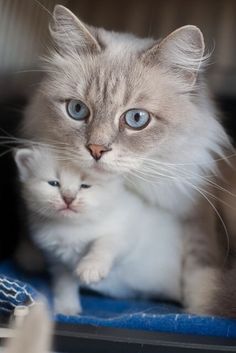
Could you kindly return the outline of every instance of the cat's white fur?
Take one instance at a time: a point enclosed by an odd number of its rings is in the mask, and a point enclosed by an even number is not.
[[[201,288],[206,286],[206,278],[211,276],[212,268],[219,268],[225,255],[225,248],[216,251],[217,231],[213,202],[209,203],[211,209],[201,201],[213,194],[215,201],[215,190],[213,175],[217,174],[217,159],[224,157],[230,145],[229,139],[218,119],[217,113],[207,91],[202,73],[205,47],[202,33],[197,27],[189,25],[179,28],[162,40],[143,39],[127,34],[117,33],[85,25],[68,9],[58,4],[54,9],[50,31],[57,50],[52,49],[45,65],[46,75],[28,107],[22,128],[23,136],[37,143],[45,143],[79,165],[83,166],[94,173],[101,169],[106,174],[128,174],[127,186],[131,188],[150,204],[155,205],[157,214],[160,209],[166,209],[175,217],[179,217],[179,225],[183,228],[185,251],[183,274],[184,304],[192,311],[197,312],[199,300],[204,300]],[[120,120],[126,111],[133,108],[144,109],[150,113],[151,121],[143,130],[120,129]],[[71,98],[81,100],[90,108],[90,115],[88,120],[82,122],[71,119],[66,111],[66,104]],[[93,159],[87,147],[90,143],[110,147],[109,152],[104,154],[98,162]]]
[[[32,237],[39,247],[44,250],[48,257],[54,277],[55,311],[67,314],[75,314],[81,311],[78,290],[79,282],[102,293],[117,297],[129,297],[140,296],[172,299],[177,301],[181,301],[182,230],[177,221],[165,211],[157,210],[146,203],[125,188],[122,181],[119,177],[96,178],[78,169],[74,170],[67,166],[49,151],[42,149],[22,149],[17,151],[15,159],[18,165],[23,186],[23,193],[29,212],[29,218]],[[65,205],[62,199],[63,193],[69,193],[75,198],[71,206],[73,210],[61,210]],[[57,179],[60,183],[60,188],[48,185],[48,180]],[[79,188],[83,182],[92,186],[87,189]]]

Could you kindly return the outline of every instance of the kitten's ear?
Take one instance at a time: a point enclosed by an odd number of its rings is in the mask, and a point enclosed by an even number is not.
[[[205,47],[203,34],[198,27],[191,25],[187,25],[176,30],[170,34],[160,42],[156,44],[145,52],[143,55],[143,59],[145,63],[153,65],[159,64],[164,67],[174,72],[192,86],[195,83],[200,67],[204,59],[204,53]]]
[[[33,152],[31,149],[23,148],[21,149],[16,149],[14,157],[15,161],[19,171],[19,174],[21,181],[25,181],[30,177],[31,173],[31,167],[33,159]]]
[[[65,7],[61,5],[56,5],[54,9],[51,23],[49,27],[50,32],[60,51],[65,52],[75,52],[88,51],[93,53],[97,53],[101,51],[101,47],[96,39],[89,30],[87,26],[74,15],[70,10]]]

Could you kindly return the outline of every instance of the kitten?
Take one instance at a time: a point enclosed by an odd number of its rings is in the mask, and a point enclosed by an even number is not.
[[[134,297],[139,296],[171,299],[177,301],[181,301],[181,282],[182,248],[181,230],[176,220],[164,211],[157,211],[125,188],[120,177],[98,177],[78,169],[73,169],[61,161],[47,149],[20,149],[16,152],[15,159],[19,170],[23,194],[29,213],[29,219],[32,237],[35,242],[45,253],[48,259],[53,276],[55,300],[55,312],[67,314],[75,314],[81,311],[78,290],[79,282],[102,293],[115,297]]]
[[[204,41],[202,33],[197,27],[189,25],[179,28],[162,40],[141,39],[131,35],[111,32],[83,24],[76,16],[63,6],[57,5],[53,13],[50,31],[56,47],[50,52],[45,69],[47,73],[26,112],[22,132],[24,138],[49,145],[67,158],[90,170],[95,174],[121,174],[128,173],[127,186],[150,204],[155,205],[158,213],[160,209],[166,209],[174,218],[177,216],[185,237],[184,281],[184,301],[190,311],[197,312],[204,299],[198,294],[208,281],[214,270],[222,265],[225,249],[220,249],[216,235],[216,219],[211,202],[207,207],[204,198],[215,192],[212,176],[217,170],[216,159],[225,155],[225,148],[230,148],[230,142],[217,117],[217,113],[208,95],[202,76],[204,65]]]

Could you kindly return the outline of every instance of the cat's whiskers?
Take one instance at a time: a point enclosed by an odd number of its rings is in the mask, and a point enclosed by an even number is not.
[[[166,179],[170,179],[173,181],[174,179],[175,183],[177,180],[178,182],[182,179],[180,179],[180,175],[173,174],[170,169],[166,168],[167,167],[163,168],[163,166],[160,171],[156,168],[151,168],[150,166],[146,166],[144,163],[142,166],[142,170],[138,169],[135,170],[138,171],[138,172],[148,176],[157,177],[162,178],[162,180]]]
[[[45,142],[30,140],[23,138],[18,138],[13,136],[7,135],[9,136],[0,136],[0,145],[2,145],[10,148],[9,144],[10,145],[13,145],[12,149],[14,152],[14,147],[16,147],[19,145],[28,145],[38,147],[46,148],[51,151],[62,155],[66,157],[74,158],[80,154],[77,150],[76,152],[71,148],[69,144],[63,143],[58,143],[54,141],[49,140]]]
[[[159,181],[157,177],[154,178],[156,179],[151,178],[150,180],[150,174],[147,173],[147,174],[140,172],[140,170],[132,170],[134,171],[130,171],[129,174],[130,175],[136,178],[138,178],[142,180],[151,184],[158,184],[161,180],[161,178],[159,178]],[[163,178],[162,179],[163,181]]]
[[[12,153],[13,149],[11,148],[8,149],[4,151],[5,152],[0,153],[0,158],[10,153]]]
[[[234,205],[231,205],[223,200],[223,199],[215,195],[207,190],[206,190],[201,187],[200,188],[203,192],[204,190],[204,194],[205,193],[211,197],[215,200],[218,201],[228,207],[232,209],[232,210],[236,210],[236,207],[232,206]]]
[[[50,12],[48,8],[45,7],[47,6],[45,6],[38,0],[34,0],[36,4],[37,3],[51,18],[53,16],[51,12]]]
[[[197,192],[203,197],[206,199],[206,200],[210,205],[216,214],[224,230],[225,236],[226,234],[227,244],[227,250],[225,258],[225,262],[227,258],[228,258],[230,249],[230,239],[228,231],[224,221],[222,217],[217,209],[213,203],[209,198],[210,197],[223,203],[232,208],[234,208],[225,202],[207,190],[206,191],[203,187],[197,186],[191,181],[195,178],[190,174],[188,178],[185,177],[177,180],[183,183],[183,184],[187,184],[189,186]],[[161,177],[167,178],[175,182],[176,182],[177,178],[172,175],[169,175],[161,173]],[[150,176],[149,169],[145,169],[145,172],[142,171],[142,174],[146,176]],[[155,176],[160,177],[160,173],[158,171],[152,170],[153,176]],[[136,173],[132,175],[136,176],[134,177],[139,177],[140,179],[140,176],[138,176],[136,171]],[[141,177],[141,179],[145,181],[149,181],[145,178]],[[168,172],[170,172],[169,169]],[[153,180],[152,183],[154,183]],[[140,170],[139,173],[141,172]]]
[[[22,74],[31,73],[29,74],[37,72],[44,73],[52,73],[56,74],[58,73],[55,69],[54,71],[52,70],[48,71],[50,70],[45,69],[41,68],[43,69],[35,69],[21,70],[13,72],[13,74]]]
[[[228,194],[233,197],[236,197],[236,195],[225,188],[218,184],[214,181],[208,178],[211,176],[213,178],[215,178],[215,175],[213,174],[209,176],[204,176],[200,174],[192,173],[194,172],[181,168],[179,168],[179,165],[169,164],[166,163],[163,165],[168,166],[169,169],[173,169],[178,173],[181,178],[184,178],[192,180],[196,179],[197,180],[201,179],[204,184],[207,184],[212,187]],[[163,168],[161,164],[157,163],[157,167],[155,166],[152,168]]]
[[[62,141],[58,141],[51,139],[43,139],[43,141],[32,140],[15,136],[11,134],[2,128],[0,126],[0,131],[1,131],[7,136],[2,135],[1,137],[0,135],[0,139],[5,139],[9,138],[10,140],[14,140],[22,142],[28,142],[34,144],[34,143],[41,144],[45,144],[47,145],[45,146],[50,148],[51,145],[55,145],[55,147],[60,146],[66,146],[70,147],[72,146],[68,143]]]
[[[232,209],[235,209],[235,207],[234,207],[219,197],[218,197],[212,193],[208,190],[204,189],[203,186],[198,186],[194,185],[192,181],[195,179],[192,176],[188,178],[185,178],[185,175],[183,179],[182,175],[181,177],[178,181],[184,184],[184,183],[187,184],[195,189],[196,189],[197,186],[199,189],[200,190],[214,199],[218,201],[219,201]],[[162,172],[162,176],[170,178],[169,177],[171,176],[164,175]],[[149,176],[150,175],[149,171],[147,171],[147,175]],[[229,192],[232,196],[236,196],[235,195]],[[227,192],[229,191],[223,188],[221,189],[225,190]],[[159,173],[158,172],[157,177],[159,177]],[[171,179],[175,179],[173,177],[173,175]],[[177,178],[176,176],[175,183]],[[217,187],[217,184],[216,185]]]
[[[226,254],[225,257],[224,262],[226,262],[228,258],[230,251],[230,236],[225,223],[221,215],[213,203],[209,198],[204,192],[202,189],[196,186],[191,183],[190,184],[192,188],[194,188],[197,192],[201,194],[203,198],[205,198],[208,203],[209,203],[219,220],[224,230],[226,236],[227,244]]]
[[[132,178],[129,178],[128,175],[124,174],[122,174],[123,179],[124,179],[130,184],[131,184],[135,187],[134,179],[133,181]]]
[[[158,182],[154,182],[153,180],[148,180],[150,179],[144,178],[144,177],[139,175],[139,174],[132,172],[130,172],[130,175],[134,177],[139,179],[148,183],[154,184]]]
[[[126,169],[126,176],[133,175],[131,176],[139,178],[147,182],[156,184],[157,183],[162,180],[169,177],[174,178],[176,176],[164,174],[159,172],[155,169],[152,174],[150,167],[149,169],[146,173],[143,169],[144,166],[142,166],[142,170],[140,170],[137,166],[133,165],[132,167],[132,160],[128,161],[117,160],[114,162],[108,164],[114,168],[115,167],[118,169],[122,169],[122,170]],[[157,180],[157,177],[159,177],[159,180]]]
[[[225,257],[225,261],[226,260],[229,254],[230,248],[230,240],[228,231],[224,221],[222,217],[217,209],[213,203],[208,197],[212,197],[215,201],[216,200],[220,201],[226,204],[225,202],[207,190],[206,190],[199,186],[197,186],[192,182],[193,178],[190,174],[189,178],[184,177],[184,178],[179,179],[178,181],[180,181],[184,184],[186,184],[196,191],[203,197],[205,198],[207,202],[208,202],[216,214],[224,230],[225,236],[226,234],[227,244],[227,252]],[[166,175],[162,173],[161,172],[162,177],[166,177],[171,180],[176,182],[177,178],[170,175]],[[155,175],[160,176],[159,172],[153,171],[152,169],[153,175]],[[147,169],[145,171],[149,176],[149,170]],[[146,178],[142,178],[142,180],[146,180]],[[143,174],[145,174],[144,171]]]
[[[43,220],[45,217],[45,215],[48,215],[51,210],[50,207],[44,206],[38,209],[36,208],[38,207],[34,207],[34,211],[33,212],[37,217],[38,219]],[[36,206],[38,206],[37,204]]]
[[[187,163],[175,163],[159,161],[158,160],[145,157],[135,156],[135,158],[140,160],[143,161],[149,161],[152,163],[160,165],[166,165],[171,166],[169,165],[176,166],[189,166],[196,165],[196,163],[189,162]],[[212,158],[212,160],[204,163],[205,162],[202,162],[198,165],[201,167],[205,165],[205,166],[209,166],[209,164],[214,164],[217,162],[222,161],[226,161],[232,158],[236,157],[236,153],[232,153],[228,155],[224,155],[223,157],[216,158]]]

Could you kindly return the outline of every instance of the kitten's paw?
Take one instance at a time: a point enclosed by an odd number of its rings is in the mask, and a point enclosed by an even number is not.
[[[70,316],[73,315],[77,315],[81,313],[82,311],[82,309],[79,300],[74,301],[61,299],[62,298],[55,298],[54,303],[54,313],[57,314],[61,314]]]
[[[105,263],[100,260],[96,259],[92,260],[86,259],[80,262],[76,270],[76,274],[79,278],[81,282],[87,285],[98,282],[103,279],[108,275],[109,271],[109,266]]]

